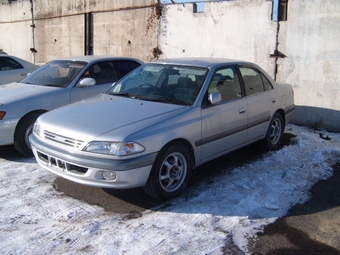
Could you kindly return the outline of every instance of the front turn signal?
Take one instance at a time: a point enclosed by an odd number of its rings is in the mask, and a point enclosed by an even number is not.
[[[7,112],[1,111],[0,112],[0,120],[2,120],[6,113]]]

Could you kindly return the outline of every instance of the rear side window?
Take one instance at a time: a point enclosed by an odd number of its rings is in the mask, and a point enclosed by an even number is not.
[[[24,67],[19,63],[13,59],[6,57],[1,57],[0,60],[0,71],[3,71],[15,69],[20,69]]]
[[[264,87],[265,90],[269,90],[273,89],[273,86],[272,85],[266,77],[262,74],[261,75],[263,81]]]
[[[118,60],[120,61],[116,61],[115,63],[118,70],[118,79],[122,78],[124,76],[139,66],[140,66],[140,63],[134,61],[128,60]]]
[[[118,80],[117,75],[118,77],[118,73],[114,64],[112,61],[102,61],[104,62],[99,62],[89,67],[87,71],[85,73],[83,77],[83,78],[87,77],[92,78],[96,80],[96,85],[101,84],[103,84],[112,83]]]
[[[243,67],[239,68],[239,69],[241,73],[242,77],[245,87],[247,96],[263,92],[267,90],[273,89],[272,85],[266,77],[256,69],[245,67]]]

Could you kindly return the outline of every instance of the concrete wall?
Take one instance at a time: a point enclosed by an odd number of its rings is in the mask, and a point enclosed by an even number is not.
[[[112,54],[115,55],[132,56],[147,61],[154,59],[153,53],[153,49],[157,47],[158,43],[157,41],[159,17],[158,18],[156,8],[140,8],[127,11],[117,11],[101,13],[96,13],[93,15],[94,33],[94,54],[104,55],[108,55]]]
[[[0,48],[9,54],[15,55],[35,63],[45,63],[58,57],[84,55],[85,39],[85,13],[91,13],[93,34],[93,55],[106,55],[129,56],[148,61],[154,58],[153,53],[158,44],[157,40],[159,19],[159,8],[156,0],[127,0],[123,1],[117,0],[104,1],[98,0],[57,0],[53,1],[33,0],[33,14],[31,10],[31,3],[27,0],[22,0],[0,5]],[[34,16],[34,30],[30,25]],[[32,55],[31,48],[35,48],[36,52]]]
[[[31,18],[31,6],[30,1],[20,1],[13,4],[0,4],[0,49],[2,49],[9,54],[15,55],[21,58],[34,63],[34,54],[29,50],[32,46],[33,35],[32,34],[32,29],[30,26],[32,22]]]
[[[277,23],[271,20],[272,0],[234,0],[207,2],[202,0],[204,7],[202,12],[194,13],[194,3],[178,3],[178,1],[138,0],[57,0],[51,1],[33,0],[33,12],[35,29],[31,29],[32,21],[31,4],[29,0],[23,0],[0,5],[0,49],[36,63],[43,63],[58,57],[84,54],[84,35],[85,13],[91,13],[93,21],[93,53],[97,55],[122,55],[136,57],[146,61],[156,58],[199,56],[223,57],[253,61],[260,65],[279,82],[293,83],[297,108],[293,123],[324,128],[333,131],[340,131],[340,65],[338,61],[340,54],[340,45],[337,41],[340,37],[340,0],[288,0],[288,20]],[[287,57],[277,59],[269,57],[277,49]],[[30,48],[35,48],[37,53],[31,53]],[[160,5],[159,2],[168,4]]]
[[[279,70],[277,78],[278,81],[284,81],[294,85],[295,97],[296,104],[299,106],[295,114],[294,123],[326,128],[329,130],[340,131],[340,45],[339,41],[340,37],[340,0],[289,0],[288,18],[288,22],[280,22],[280,35],[279,48],[287,57],[279,60]]]

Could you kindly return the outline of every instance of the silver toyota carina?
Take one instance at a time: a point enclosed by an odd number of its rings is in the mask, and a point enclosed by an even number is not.
[[[193,171],[197,166],[215,158],[259,140],[269,149],[274,150],[278,148],[286,123],[288,123],[295,108],[292,85],[286,84],[278,84],[258,66],[252,63],[225,59],[205,58],[184,58],[153,61],[141,66],[119,81],[105,93],[85,100],[41,115],[35,123],[33,133],[29,137],[36,160],[44,168],[62,177],[78,183],[99,187],[123,189],[137,187],[143,187],[146,193],[158,199],[170,199],[179,195],[186,186]]]

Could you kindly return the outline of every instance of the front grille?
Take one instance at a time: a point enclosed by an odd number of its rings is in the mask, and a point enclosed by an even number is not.
[[[85,146],[84,141],[71,138],[53,133],[45,130],[43,133],[45,138],[49,140],[51,140],[61,144],[69,146],[75,148],[81,149]]]
[[[60,170],[70,172],[74,174],[83,175],[88,171],[88,168],[82,167],[77,165],[71,164],[56,158],[37,151],[37,153],[39,160],[45,163],[50,168],[57,168]]]

